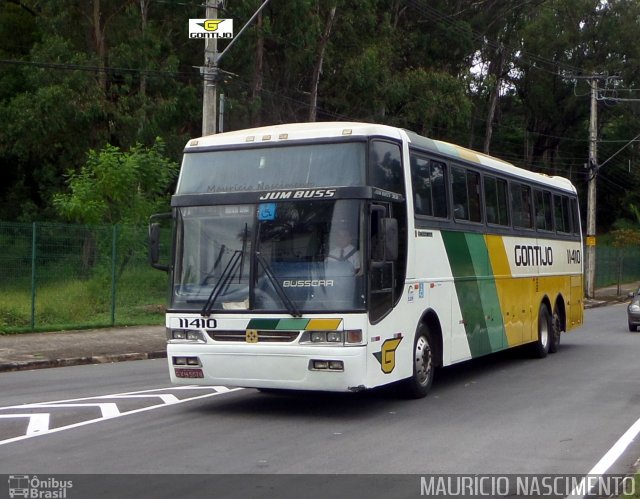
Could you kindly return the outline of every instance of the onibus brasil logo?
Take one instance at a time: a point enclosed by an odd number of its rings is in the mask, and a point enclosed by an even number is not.
[[[233,19],[189,19],[189,39],[196,39],[213,38],[222,39],[229,39],[233,38]]]
[[[68,498],[67,491],[73,487],[72,480],[60,480],[54,477],[40,478],[36,475],[9,475],[8,479],[9,497],[13,498],[17,497],[45,499],[64,499]]]

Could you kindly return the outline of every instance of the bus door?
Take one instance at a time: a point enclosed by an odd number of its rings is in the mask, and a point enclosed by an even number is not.
[[[398,257],[398,227],[397,220],[391,217],[391,205],[387,203],[376,203],[371,205],[369,212],[369,256],[370,260],[369,271],[369,313],[371,323],[376,322],[391,310],[395,302],[395,290],[394,285],[396,277],[396,264]]]

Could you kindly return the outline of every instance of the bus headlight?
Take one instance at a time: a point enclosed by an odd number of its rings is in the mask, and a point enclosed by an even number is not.
[[[309,366],[309,370],[316,371],[323,371],[344,372],[344,362],[341,360],[319,360],[315,359],[310,361]]]
[[[310,333],[310,341],[313,343],[321,343],[326,342],[326,332],[322,331],[314,331]]]
[[[339,331],[331,331],[327,332],[327,342],[333,343],[338,342],[342,342],[342,333]]]
[[[324,344],[328,344],[335,346],[342,344],[345,345],[361,345],[363,342],[363,333],[361,329],[353,329],[355,330],[337,331],[305,331],[300,339],[300,343]]]
[[[186,341],[192,342],[207,343],[202,332],[198,330],[178,329],[167,329],[167,339],[170,340]]]
[[[338,344],[342,344],[344,336],[342,331],[309,331],[304,333],[301,339],[301,343],[306,343],[310,342],[314,344],[326,344],[328,343],[334,345]]]

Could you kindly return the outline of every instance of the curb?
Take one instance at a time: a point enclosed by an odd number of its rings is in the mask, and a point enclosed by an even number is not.
[[[163,351],[158,351],[146,353],[136,353],[114,354],[80,357],[57,359],[29,360],[25,361],[17,361],[0,364],[0,372],[8,372],[59,367],[65,367],[79,365],[102,364],[138,360],[158,359],[167,357],[167,353],[164,349]]]
[[[616,297],[611,299],[605,300],[601,300],[593,299],[585,300],[584,307],[585,309],[596,308],[612,305],[619,304],[623,304],[628,302],[628,300]]]

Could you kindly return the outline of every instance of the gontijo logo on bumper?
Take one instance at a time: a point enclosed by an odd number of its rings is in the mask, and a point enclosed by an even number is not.
[[[214,38],[225,39],[229,39],[233,38],[233,19],[189,19],[189,38],[194,39]]]

